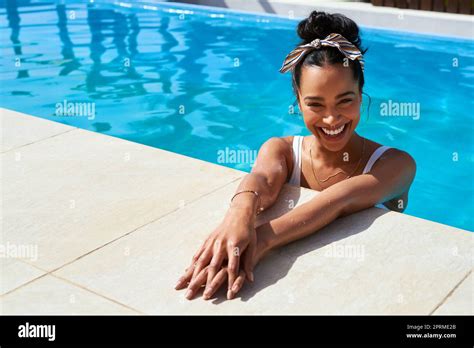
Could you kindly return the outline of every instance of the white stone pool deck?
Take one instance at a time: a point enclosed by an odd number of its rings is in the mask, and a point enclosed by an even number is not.
[[[406,215],[374,208],[340,219],[313,235],[273,252],[258,265],[255,272],[255,283],[246,285],[236,299],[227,302],[221,290],[216,299],[204,302],[200,296],[192,301],[185,300],[183,291],[178,292],[173,289],[178,277],[187,266],[194,251],[222,218],[232,194],[245,173],[165,151],[7,110],[1,109],[2,132],[1,157],[1,243],[3,247],[1,258],[0,313],[5,314],[437,314],[473,314],[472,233],[459,229]],[[261,217],[265,218],[284,213],[289,205],[284,200],[293,199],[299,205],[310,199],[315,192],[287,186],[277,205]],[[37,248],[37,255],[32,252],[26,257],[14,257],[21,246]],[[338,255],[339,250],[346,250],[345,257]]]

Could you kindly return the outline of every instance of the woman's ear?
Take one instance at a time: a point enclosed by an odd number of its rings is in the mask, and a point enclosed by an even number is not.
[[[303,110],[301,106],[301,104],[300,100],[301,102],[300,93],[298,90],[297,98],[297,102],[300,113],[302,114],[303,113],[302,109]]]

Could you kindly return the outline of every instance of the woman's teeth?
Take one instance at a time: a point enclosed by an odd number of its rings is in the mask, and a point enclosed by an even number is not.
[[[344,129],[346,125],[347,124],[345,124],[340,127],[336,129],[333,130],[326,128],[321,127],[322,130],[325,134],[333,136],[340,134]]]

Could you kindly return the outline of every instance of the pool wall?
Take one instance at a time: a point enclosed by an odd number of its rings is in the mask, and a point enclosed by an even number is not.
[[[294,0],[190,0],[180,0],[181,3],[221,7],[236,10],[271,14],[291,18],[305,17],[313,10],[323,10],[331,13],[338,12],[346,15],[362,26],[385,29],[443,36],[449,36],[472,39],[474,38],[474,16],[470,15],[446,13],[375,6],[369,3],[359,2],[347,2]]]

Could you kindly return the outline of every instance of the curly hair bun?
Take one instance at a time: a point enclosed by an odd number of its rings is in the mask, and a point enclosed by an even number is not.
[[[359,28],[355,22],[344,15],[339,13],[331,14],[324,12],[316,11],[312,11],[310,15],[299,23],[297,29],[298,36],[303,40],[303,43],[308,43],[318,38],[323,39],[331,33],[339,33],[352,43],[357,47],[360,48],[361,40],[359,34]]]

